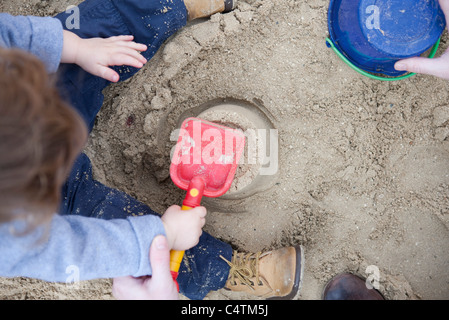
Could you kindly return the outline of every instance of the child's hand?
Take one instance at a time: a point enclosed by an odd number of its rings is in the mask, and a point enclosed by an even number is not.
[[[418,73],[426,74],[436,76],[444,79],[449,80],[449,49],[447,49],[440,57],[432,59],[422,57],[418,57],[410,58],[398,61],[395,65],[396,70]],[[440,0],[439,3],[441,8],[445,15],[447,21],[449,22],[449,1],[445,0]]]
[[[197,244],[202,233],[202,228],[205,224],[205,219],[207,212],[206,208],[201,206],[188,210],[183,210],[178,206],[174,205],[168,208],[161,218],[166,232],[169,245],[171,249],[180,251],[187,250],[193,247]]]
[[[134,37],[130,35],[117,36],[104,39],[98,38],[82,39],[70,31],[64,31],[64,42],[61,60],[64,63],[75,63],[91,74],[101,77],[112,82],[117,82],[119,79],[119,74],[108,66],[128,65],[133,67],[140,68],[148,61],[138,52],[147,51],[147,45],[136,43],[132,41]]]

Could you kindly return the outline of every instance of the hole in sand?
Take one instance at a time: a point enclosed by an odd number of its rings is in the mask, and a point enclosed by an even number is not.
[[[220,197],[222,199],[238,199],[247,197],[257,192],[265,189],[273,185],[277,177],[278,167],[277,151],[278,146],[277,135],[277,131],[267,116],[255,105],[240,101],[227,99],[226,101],[215,101],[207,103],[182,115],[179,122],[181,122],[190,115],[199,118],[235,129],[239,129],[244,132],[246,139],[245,148],[239,165],[236,171],[232,184],[227,193]],[[275,167],[275,170],[267,170],[268,166]]]

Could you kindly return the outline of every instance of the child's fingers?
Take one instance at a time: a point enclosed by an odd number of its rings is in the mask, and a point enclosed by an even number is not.
[[[144,281],[140,278],[135,278],[131,276],[126,276],[122,277],[118,277],[113,279],[112,292],[113,296],[117,299],[125,299],[123,300],[132,299],[139,299],[145,292],[142,287]]]
[[[206,208],[202,206],[197,206],[199,207],[195,207],[193,210],[197,213],[200,218],[205,218],[207,214],[207,210]]]
[[[94,75],[96,75],[105,79],[112,82],[118,82],[119,80],[119,76],[117,72],[109,68],[104,66],[98,65]]]
[[[111,58],[109,65],[124,65],[131,66],[137,68],[142,68],[144,63],[140,61],[136,58],[127,54],[117,53],[119,54],[114,54]]]
[[[202,228],[203,228],[206,222],[207,209],[205,207],[201,206],[191,209],[190,213],[197,215],[199,219],[199,227]]]
[[[132,41],[135,38],[132,36],[115,36],[107,39],[110,42],[112,42],[118,45],[126,47],[133,49],[137,51],[141,51],[142,52],[147,50],[147,46],[143,44]]]
[[[121,35],[117,36],[113,36],[106,39],[107,40],[111,42],[120,41],[130,41],[134,39],[134,36],[130,35]]]
[[[137,60],[143,64],[144,64],[147,62],[146,58],[141,55],[140,53],[135,50],[127,48],[118,48],[115,54],[123,54],[128,55],[132,57]]]
[[[143,44],[134,42],[135,41],[129,41],[127,42],[123,42],[123,44],[122,45],[126,47],[134,50],[137,51],[143,52],[147,50],[147,46]]]

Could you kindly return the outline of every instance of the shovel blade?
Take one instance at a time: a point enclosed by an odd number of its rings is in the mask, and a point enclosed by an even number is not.
[[[172,158],[170,169],[170,175],[173,182],[181,189],[187,190],[189,185],[193,178],[198,177],[202,178],[205,186],[204,191],[204,196],[211,197],[218,197],[226,193],[232,183],[240,159],[243,152],[245,141],[245,137],[242,131],[197,118],[187,118],[182,124],[180,130],[177,143]]]

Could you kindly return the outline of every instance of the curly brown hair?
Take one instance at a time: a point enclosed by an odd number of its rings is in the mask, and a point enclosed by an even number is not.
[[[87,139],[87,129],[85,123],[75,109],[62,100],[56,88],[54,79],[48,75],[42,62],[32,55],[17,49],[0,49],[0,223],[11,221],[15,219],[24,219],[29,222],[29,229],[49,221],[60,205],[61,197],[61,188],[69,173],[74,161],[82,149]]]

